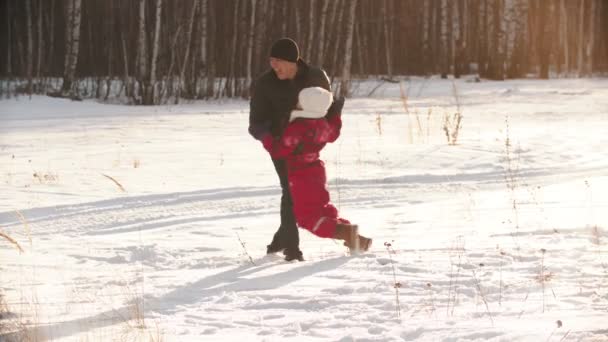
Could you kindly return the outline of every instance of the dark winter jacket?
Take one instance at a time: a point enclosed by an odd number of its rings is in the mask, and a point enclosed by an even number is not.
[[[289,122],[290,112],[295,109],[298,101],[298,94],[303,88],[312,87],[320,87],[330,91],[330,85],[329,80],[325,72],[321,69],[310,66],[300,59],[298,62],[298,71],[294,80],[279,80],[272,69],[268,70],[257,79],[251,88],[253,92],[250,103],[249,132],[255,139],[262,140],[266,135],[270,134],[274,137],[278,137],[282,135],[283,131]]]

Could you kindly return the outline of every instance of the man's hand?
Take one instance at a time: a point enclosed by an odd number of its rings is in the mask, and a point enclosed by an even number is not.
[[[342,97],[342,98],[335,99],[329,108],[326,115],[326,118],[329,118],[335,115],[341,115],[345,100],[346,99]]]

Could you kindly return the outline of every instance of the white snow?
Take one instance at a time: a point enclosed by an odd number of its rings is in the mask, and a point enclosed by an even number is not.
[[[398,84],[383,84],[368,96],[378,84],[370,80],[356,85],[357,95],[346,101],[342,137],[323,151],[332,198],[343,216],[360,225],[363,234],[375,239],[370,252],[352,257],[339,243],[299,230],[305,262],[285,263],[280,256],[265,256],[265,248],[278,226],[280,191],[274,168],[260,144],[247,135],[248,105],[247,101],[217,101],[153,107],[133,107],[32,96],[0,100],[0,231],[16,240],[23,252],[0,236],[0,340],[14,338],[44,341],[386,341],[608,341],[608,79],[523,80],[473,83],[465,80],[414,79],[402,83],[408,95],[409,115],[405,111]],[[463,118],[456,145],[448,145],[443,128],[444,116],[456,112],[458,102]]]

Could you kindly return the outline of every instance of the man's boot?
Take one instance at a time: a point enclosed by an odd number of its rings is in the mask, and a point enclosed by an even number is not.
[[[283,250],[283,254],[285,255],[285,260],[288,261],[296,260],[300,261],[304,261],[303,255],[301,251],[298,247],[288,247]]]
[[[274,235],[271,244],[267,245],[267,254],[270,254],[279,252],[284,250],[285,249],[281,234],[280,235],[281,228],[279,228],[279,229]]]

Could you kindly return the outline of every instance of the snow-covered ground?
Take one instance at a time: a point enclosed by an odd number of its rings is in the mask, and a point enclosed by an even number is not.
[[[414,79],[402,84],[408,97],[406,113],[399,84],[365,82],[356,86],[359,95],[346,101],[342,137],[323,151],[332,198],[344,217],[359,224],[363,233],[375,239],[370,253],[351,257],[341,244],[300,231],[305,262],[286,263],[278,256],[265,256],[265,249],[278,225],[280,192],[274,168],[262,147],[247,134],[248,105],[247,101],[201,102],[173,106],[130,107],[33,96],[0,101],[0,232],[14,238],[24,252],[0,236],[0,340],[22,337],[40,341],[402,341],[608,341],[608,79],[527,80],[472,83],[464,81]],[[456,145],[448,145],[443,127],[445,116],[455,113],[459,105],[463,118]]]

